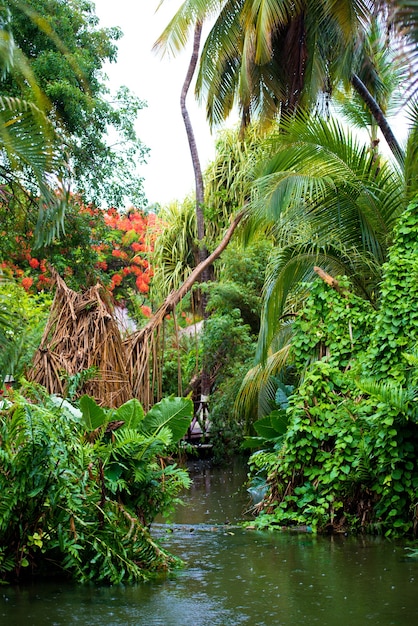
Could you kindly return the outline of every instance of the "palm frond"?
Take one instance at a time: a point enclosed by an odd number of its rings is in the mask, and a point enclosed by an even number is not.
[[[417,411],[414,401],[416,398],[416,391],[412,386],[404,388],[397,384],[389,381],[383,382],[377,381],[373,379],[362,379],[356,382],[360,390],[378,401],[398,410],[401,415],[406,416],[416,417]]]
[[[162,52],[163,54],[167,52],[173,56],[186,47],[190,35],[193,31],[195,25],[198,21],[202,22],[213,14],[219,10],[219,0],[185,0],[162,33],[158,38],[153,47],[154,49]],[[157,9],[163,4],[164,0],[161,1]]]
[[[409,202],[415,197],[418,189],[418,100],[416,100],[411,102],[407,110],[407,117],[410,127],[405,155],[404,173],[405,177],[405,187],[406,201]]]
[[[269,379],[285,369],[288,364],[291,337],[292,333],[292,324],[282,324],[280,340],[280,347],[272,354],[270,354],[264,363],[259,363],[249,370],[243,380],[235,401],[233,409],[233,413],[238,420],[244,420],[247,425],[259,416],[259,394],[268,384]],[[279,337],[276,335],[276,343],[279,343]]]
[[[197,231],[195,209],[193,199],[186,198],[184,202],[180,204],[176,202],[170,204],[162,210],[160,217],[169,227],[163,228],[154,245],[153,264],[156,268],[153,281],[153,290],[160,297],[166,296],[184,282],[198,262],[197,249]]]

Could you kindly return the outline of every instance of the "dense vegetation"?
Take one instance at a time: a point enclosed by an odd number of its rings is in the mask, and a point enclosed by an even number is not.
[[[0,411],[0,572],[3,580],[16,580],[53,569],[81,581],[131,582],[176,564],[150,537],[149,526],[157,514],[169,512],[188,476],[169,457],[186,433],[195,406],[209,399],[211,430],[216,459],[225,460],[242,446],[252,451],[249,461],[258,527],[304,526],[320,532],[377,532],[392,536],[416,533],[417,355],[418,110],[414,100],[418,22],[415,3],[405,1],[283,2],[202,2],[186,0],[156,45],[172,50],[181,49],[194,26],[194,60],[198,55],[202,20],[215,16],[200,56],[196,92],[205,98],[210,125],[223,121],[237,102],[241,126],[219,135],[216,157],[200,181],[199,196],[149,213],[135,167],[146,151],[134,132],[134,121],[143,104],[124,90],[111,105],[102,70],[103,63],[115,60],[119,29],[101,30],[90,1],[30,0],[5,2],[0,15],[2,90],[0,109],[1,194],[0,379],[11,374],[20,379],[18,390],[3,387]],[[75,392],[82,378],[106,375],[92,371],[58,372],[67,382],[67,398],[58,398],[24,379],[47,319],[55,270],[66,281],[61,288],[84,291],[99,281],[104,287],[103,324],[115,306],[128,312],[140,331],[127,335],[127,355],[139,354],[141,372],[129,389],[153,388],[146,405],[162,398],[146,415],[136,398],[110,410]],[[171,296],[217,246],[239,215],[238,235],[204,273],[204,281],[171,304]],[[385,116],[398,97],[411,96],[407,145],[398,144]],[[109,127],[121,133],[123,149],[117,152],[107,143]],[[336,101],[344,121],[329,114]],[[138,208],[121,209],[127,198]],[[359,139],[356,128],[368,131]]]
[[[376,312],[368,302],[354,295],[346,278],[330,285],[320,279],[311,286],[307,303],[296,319],[291,349],[292,363],[300,379],[297,389],[287,398],[288,408],[279,407],[269,416],[255,423],[256,431],[269,447],[252,455],[250,465],[258,479],[265,477],[266,496],[256,523],[258,527],[293,524],[308,526],[316,530],[380,532],[389,535],[410,533],[416,529],[416,495],[418,484],[415,461],[418,439],[416,400],[417,369],[416,276],[418,260],[415,235],[418,222],[418,202],[413,202],[401,217],[395,230],[395,241],[384,269],[379,308]]]
[[[66,400],[48,395],[40,388],[24,386],[20,393],[10,392],[2,402],[0,417],[1,466],[0,481],[2,496],[0,515],[1,548],[0,553],[0,575],[3,580],[20,580],[30,576],[50,576],[52,572],[84,582],[88,581],[108,583],[143,580],[153,572],[164,571],[176,565],[176,560],[157,545],[150,535],[149,527],[157,514],[169,514],[179,490],[189,485],[189,479],[186,472],[169,461],[168,454],[187,431],[192,415],[192,401],[179,398],[169,398],[154,406],[146,415],[138,401],[132,400],[113,411],[100,408],[87,396],[82,397],[77,408]]]
[[[3,2],[4,28],[11,32],[16,49],[10,70],[2,81],[2,95],[15,97],[41,106],[57,131],[59,141],[66,154],[66,177],[71,176],[71,189],[84,194],[84,199],[120,206],[127,197],[141,209],[145,201],[142,180],[136,172],[137,164],[145,158],[147,150],[135,133],[135,123],[138,113],[146,104],[123,87],[118,94],[110,94],[106,85],[103,67],[106,62],[115,62],[117,57],[117,42],[122,35],[120,28],[100,28],[94,10],[94,4],[88,0],[73,0],[65,2],[58,0],[31,0],[27,2],[12,1]],[[114,135],[109,139],[109,130]]]

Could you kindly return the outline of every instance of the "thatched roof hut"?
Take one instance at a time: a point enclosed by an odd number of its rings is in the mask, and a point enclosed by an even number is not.
[[[41,344],[35,355],[33,366],[27,374],[28,380],[41,384],[50,392],[66,397],[69,378],[79,376],[81,383],[78,387],[78,395],[89,394],[102,406],[117,407],[132,398],[137,398],[147,411],[161,396],[161,356],[164,344],[164,319],[175,307],[198,279],[204,269],[209,266],[224,250],[245,212],[241,212],[235,216],[223,239],[214,251],[194,269],[179,289],[170,294],[143,329],[134,332],[125,339],[122,338],[114,308],[104,287],[98,284],[81,293],[71,290],[59,275],[55,272],[56,293]],[[95,371],[90,377],[91,370]]]

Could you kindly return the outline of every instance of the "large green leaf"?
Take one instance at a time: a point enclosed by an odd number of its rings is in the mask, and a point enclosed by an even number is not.
[[[254,423],[254,427],[259,437],[269,440],[273,440],[284,435],[287,429],[288,419],[284,410],[275,410],[270,414],[258,420]]]
[[[172,433],[172,439],[173,443],[178,442],[186,433],[190,425],[193,414],[193,402],[189,399],[177,397],[169,397],[163,399],[152,407],[143,420],[140,425],[140,430],[146,434],[157,436],[164,427],[168,427]]]
[[[144,411],[142,406],[138,400],[134,398],[130,400],[125,403],[115,411],[114,415],[114,419],[124,421],[124,428],[134,429],[138,429],[140,424],[144,418]]]
[[[248,449],[258,449],[263,448],[264,444],[265,446],[266,441],[264,437],[254,437],[246,436],[243,441],[241,445],[241,449],[245,450]]]
[[[79,405],[82,412],[82,417],[85,425],[88,431],[92,431],[100,427],[108,421],[106,412],[88,395],[83,395],[80,399]]]
[[[276,436],[282,436],[286,433],[288,426],[289,418],[285,410],[275,410],[270,414],[271,424],[277,434]]]

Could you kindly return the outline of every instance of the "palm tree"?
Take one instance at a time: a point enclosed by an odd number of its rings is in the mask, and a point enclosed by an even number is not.
[[[315,266],[319,266],[332,275],[347,274],[357,293],[377,307],[383,264],[387,258],[395,223],[418,189],[418,161],[416,157],[418,134],[418,111],[414,112],[402,169],[397,161],[377,156],[376,150],[358,139],[338,121],[315,118],[301,114],[285,123],[284,130],[271,140],[271,159],[260,163],[255,184],[255,197],[249,208],[251,219],[248,228],[268,228],[275,233],[276,246],[267,269],[263,296],[264,300],[256,363],[246,376],[237,400],[236,410],[239,415],[256,414],[258,404],[263,394],[268,396],[272,379],[289,365],[289,348],[292,336],[292,321],[307,295],[307,284],[316,277]]]
[[[197,96],[206,101],[207,116],[211,126],[219,124],[227,118],[235,105],[239,108],[243,132],[253,118],[257,118],[267,126],[282,115],[292,114],[300,108],[316,108],[319,94],[330,96],[336,84],[342,81],[352,86],[368,106],[394,154],[401,160],[403,155],[379,104],[369,91],[367,83],[355,72],[363,30],[380,9],[373,0],[344,0],[336,2],[309,0],[267,0],[261,3],[256,0],[224,0],[220,2],[196,0],[186,0],[180,8],[157,42],[157,46],[175,53],[185,45],[190,26],[216,14],[216,19],[204,44],[196,86]]]
[[[388,43],[386,32],[381,21],[377,17],[372,19],[368,28],[362,34],[357,43],[353,63],[355,74],[367,88],[370,95],[377,102],[385,118],[398,112],[404,104],[403,84],[407,83],[410,66],[409,62],[403,57],[398,55],[394,49]],[[362,130],[367,129],[369,133],[371,145],[377,147],[379,142],[377,122],[362,97],[354,89],[336,89],[333,95],[333,103],[351,125]]]
[[[410,87],[409,92],[409,96],[416,96],[418,87],[417,82],[416,62],[418,55],[418,6],[416,0],[386,0],[381,2],[387,11],[387,21],[391,28],[395,29],[399,36],[398,41],[398,52],[403,56],[407,58],[409,62],[411,74],[409,78]]]
[[[296,284],[314,277],[313,265],[320,265],[332,274],[347,274],[353,281],[356,291],[373,302],[377,296],[382,264],[385,260],[394,225],[407,200],[405,174],[397,164],[376,155],[375,151],[358,140],[336,120],[325,120],[301,114],[284,124],[285,131],[271,140],[272,156],[270,160],[261,164],[255,185],[256,195],[250,209],[253,219],[259,226],[268,224],[275,229],[277,246],[268,270],[265,291],[264,324],[260,339],[261,351],[264,355],[274,335],[274,323],[286,310],[286,303]],[[415,171],[407,176],[412,180],[417,171],[410,148],[405,163]]]
[[[338,3],[320,2],[312,0],[271,0],[261,3],[254,0],[224,0],[220,2],[202,2],[198,0],[186,0],[159,39],[158,44],[175,52],[184,46],[191,24],[216,14],[216,18],[203,48],[197,85],[197,95],[206,97],[207,114],[211,125],[220,123],[228,116],[237,101],[239,106],[242,122],[245,127],[254,115],[271,122],[280,112],[294,111],[299,105],[316,104],[318,91],[327,91],[340,63],[346,63],[352,48],[353,37],[360,27],[360,19],[369,3],[361,1],[345,0]]]

